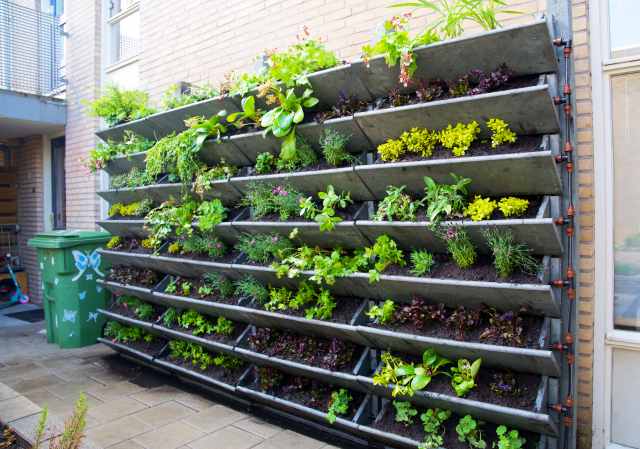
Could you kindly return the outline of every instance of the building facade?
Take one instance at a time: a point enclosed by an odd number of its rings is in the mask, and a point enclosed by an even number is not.
[[[170,85],[184,81],[198,85],[219,83],[232,70],[251,70],[260,51],[289,46],[305,26],[345,60],[359,58],[362,45],[369,43],[384,20],[398,11],[389,8],[390,0],[240,0],[232,3],[213,0],[193,0],[178,3],[167,0],[66,0],[63,10],[60,0],[20,0],[21,5],[57,16],[64,33],[63,72],[65,87],[54,94],[66,100],[66,124],[63,129],[34,129],[5,139],[0,126],[0,141],[12,147],[17,169],[17,206],[22,259],[29,276],[31,297],[39,302],[39,281],[34,253],[23,242],[39,231],[57,228],[94,229],[94,222],[105,213],[105,205],[98,201],[94,191],[106,180],[89,173],[81,163],[96,142],[94,133],[101,123],[87,116],[82,101],[96,99],[108,83],[147,91],[155,104]],[[504,26],[520,24],[547,12],[548,4],[569,6],[572,26],[577,168],[577,230],[578,328],[576,337],[578,373],[577,395],[578,445],[582,448],[627,447],[640,449],[640,434],[634,427],[640,407],[640,303],[637,293],[636,271],[640,272],[640,261],[636,261],[639,197],[634,177],[637,157],[634,147],[640,108],[640,34],[632,19],[640,17],[640,3],[635,0],[509,0],[509,6],[522,14],[499,16]],[[430,19],[420,14],[413,18],[412,29],[417,30]],[[54,149],[64,135],[63,159]],[[0,9],[10,3],[0,0]]]

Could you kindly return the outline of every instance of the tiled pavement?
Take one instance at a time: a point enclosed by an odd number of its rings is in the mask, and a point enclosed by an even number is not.
[[[91,446],[113,449],[299,449],[329,449],[334,447],[322,442],[279,427],[210,400],[167,377],[154,374],[120,358],[109,349],[100,345],[75,350],[61,350],[45,341],[40,324],[0,329],[0,381],[38,405],[48,407],[50,414],[61,419],[69,415],[81,391],[86,393],[89,406],[86,436]],[[37,420],[37,411],[22,398],[4,393],[0,384],[0,419],[6,422],[14,415],[29,416],[20,422],[24,428],[33,428]]]

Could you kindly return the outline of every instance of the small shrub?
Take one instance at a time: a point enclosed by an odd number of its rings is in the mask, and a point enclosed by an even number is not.
[[[441,184],[437,183],[429,176],[424,177],[425,187],[425,199],[427,206],[427,216],[433,225],[450,215],[459,215],[463,212],[468,192],[467,186],[471,183],[471,179],[459,177],[452,173],[450,173],[456,184]]]
[[[388,139],[385,143],[381,144],[376,148],[382,160],[386,162],[395,161],[400,159],[404,153],[404,145],[401,140]]]
[[[410,256],[412,268],[411,273],[417,276],[423,276],[431,271],[431,269],[435,263],[434,259],[432,254],[425,250],[413,250]]]
[[[422,128],[413,128],[409,131],[405,131],[400,137],[400,140],[408,152],[414,153],[422,157],[427,158],[431,157],[435,148],[439,141],[439,135],[437,132]]]
[[[395,421],[403,424],[406,426],[410,426],[414,421],[414,417],[419,413],[412,405],[409,401],[393,401],[393,405],[395,409]]]
[[[254,278],[250,276],[246,276],[242,279],[235,282],[235,295],[242,297],[247,297],[256,300],[258,303],[263,304],[267,302],[269,298],[269,290]]]
[[[531,250],[524,244],[516,243],[513,233],[509,230],[501,230],[494,228],[483,231],[484,236],[493,254],[494,260],[494,265],[499,276],[505,278],[509,277],[516,269],[529,274],[534,274],[538,272],[539,266],[538,262],[531,256]]]
[[[409,195],[403,192],[406,186],[397,187],[388,185],[385,198],[379,203],[377,211],[373,218],[376,221],[392,221],[395,219],[402,221],[415,221],[417,212],[420,206],[422,206],[422,202],[418,201],[413,201]]]
[[[346,146],[349,141],[350,137],[332,129],[326,128],[319,141],[325,160],[331,165],[336,167],[347,164],[352,164],[355,160],[354,156],[347,151]]]
[[[449,125],[440,132],[440,140],[444,148],[451,150],[452,154],[457,157],[464,156],[469,149],[474,140],[477,138],[480,132],[480,125],[475,121],[468,124],[457,123],[455,127]]]
[[[496,118],[492,118],[487,122],[487,126],[491,132],[491,145],[494,149],[503,144],[508,143],[515,143],[517,138],[516,134],[510,130],[509,125],[505,121]]]
[[[298,213],[299,207],[299,202],[303,195],[288,185],[283,185],[252,183],[249,187],[247,193],[240,204],[251,207],[252,218],[259,219],[271,214],[275,214],[279,216],[280,220],[284,221]]]
[[[114,85],[106,86],[105,94],[101,97],[91,102],[85,102],[89,107],[89,115],[104,119],[108,126],[114,126],[126,122],[142,118],[154,113],[155,111],[148,106],[148,95],[144,92],[136,90],[123,90]]]
[[[483,198],[480,196],[476,196],[473,202],[470,203],[465,210],[465,216],[469,217],[474,221],[481,221],[490,218],[494,211],[497,206],[496,201],[489,198]]]
[[[283,259],[293,248],[293,244],[288,238],[275,234],[254,234],[256,235],[246,234],[242,235],[236,245],[236,249],[246,254],[247,258],[252,262],[265,264],[275,260]]]
[[[282,157],[277,158],[276,165],[277,170],[286,172],[299,170],[317,163],[318,161],[318,156],[313,149],[303,138],[298,136],[296,139],[296,151],[293,156],[293,157],[286,159]]]
[[[276,156],[271,153],[267,152],[263,152],[258,154],[256,160],[255,169],[257,174],[268,174],[274,172],[276,169],[276,164],[277,160]]]
[[[526,213],[529,206],[529,202],[527,199],[523,199],[515,197],[505,197],[500,199],[498,206],[499,209],[505,217],[520,216]]]
[[[448,250],[455,262],[462,270],[470,267],[476,262],[477,256],[476,250],[471,241],[467,232],[461,228],[449,227],[443,237],[447,245]]]

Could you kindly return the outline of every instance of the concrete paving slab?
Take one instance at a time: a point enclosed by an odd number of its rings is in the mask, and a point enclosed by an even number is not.
[[[247,449],[253,447],[262,442],[262,438],[237,428],[231,427],[227,427],[188,444],[192,449],[210,449],[216,447],[228,449]]]
[[[153,429],[151,426],[132,416],[126,416],[116,420],[87,430],[86,435],[96,444],[105,448],[122,442]]]
[[[193,415],[195,411],[175,401],[169,401],[143,410],[132,415],[141,421],[154,427],[158,427],[177,420]]]
[[[163,426],[138,436],[133,439],[134,442],[148,449],[174,449],[200,438],[206,434],[196,429],[185,422],[181,421],[177,421]]]
[[[230,408],[220,405],[216,405],[214,406],[202,411],[191,417],[188,420],[189,424],[207,433],[212,432],[232,424],[238,421],[245,419],[247,415]]]

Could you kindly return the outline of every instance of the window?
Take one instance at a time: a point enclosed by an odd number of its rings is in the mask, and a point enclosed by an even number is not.
[[[108,23],[110,34],[110,53],[109,64],[116,64],[129,59],[138,55],[141,49],[140,42],[140,22],[138,6],[137,2],[121,0],[119,1],[111,1],[109,9],[109,19]]]
[[[621,58],[640,55],[640,28],[638,25],[638,19],[640,16],[640,1],[636,0],[609,0],[609,22],[610,58]]]

